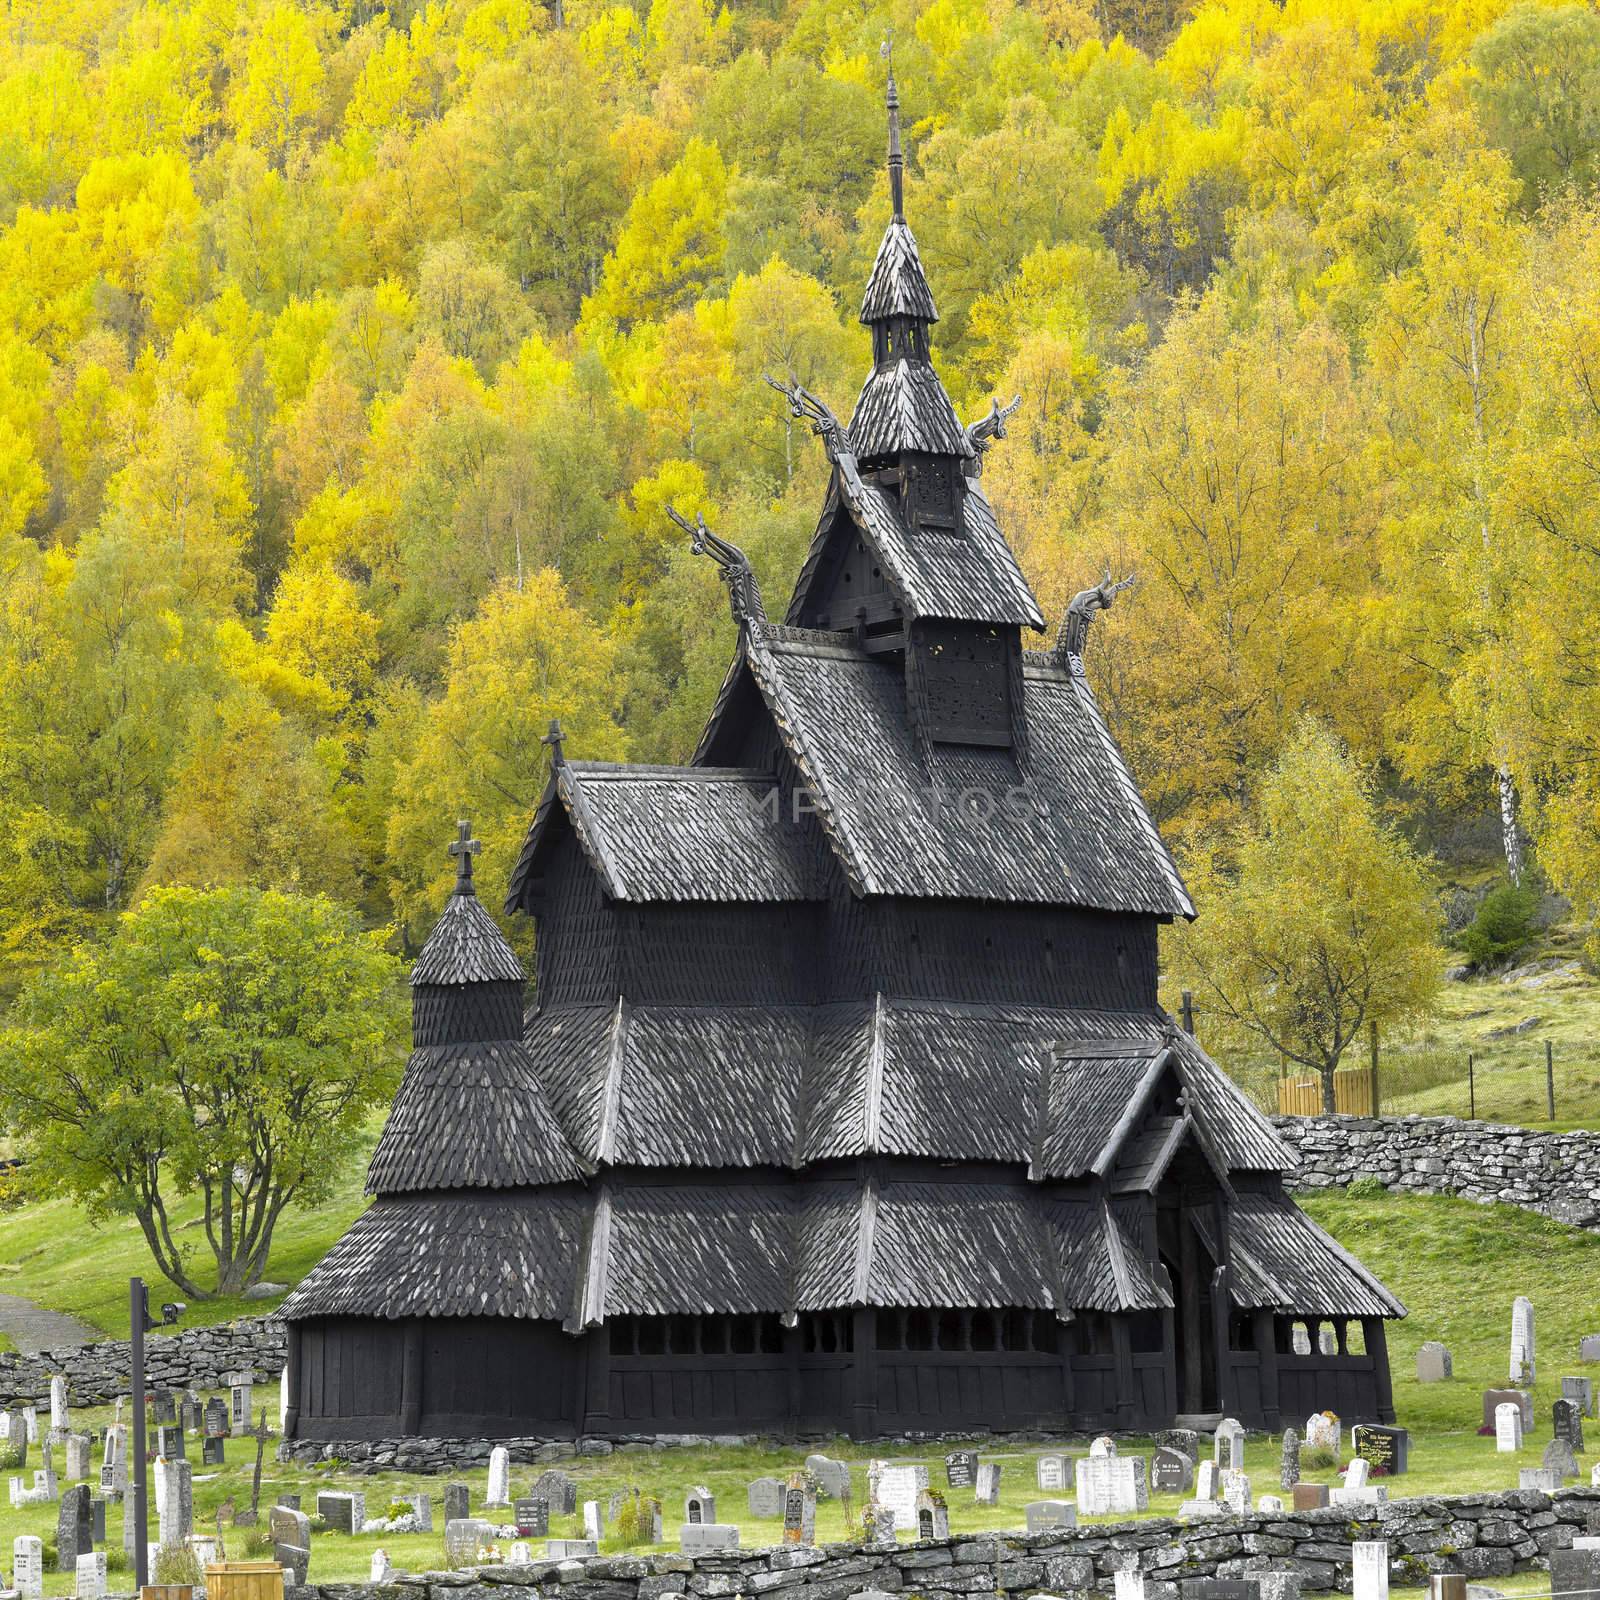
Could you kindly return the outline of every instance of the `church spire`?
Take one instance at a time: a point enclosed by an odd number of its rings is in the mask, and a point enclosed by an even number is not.
[[[892,53],[892,33],[886,37],[882,51],[887,63],[886,105],[888,118],[888,171],[893,219],[904,221],[903,164],[899,118],[899,98],[893,70]]]

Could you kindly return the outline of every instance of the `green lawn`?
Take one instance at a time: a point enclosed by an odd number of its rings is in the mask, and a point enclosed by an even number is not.
[[[1325,1194],[1309,1199],[1306,1209],[1385,1279],[1410,1307],[1411,1317],[1390,1329],[1397,1408],[1413,1435],[1413,1472],[1390,1483],[1391,1493],[1447,1493],[1515,1486],[1517,1467],[1538,1465],[1549,1430],[1549,1409],[1563,1373],[1575,1371],[1579,1334],[1600,1328],[1592,1288],[1600,1275],[1600,1239],[1510,1208],[1432,1197],[1352,1198]],[[622,1454],[564,1464],[580,1480],[582,1496],[604,1500],[612,1490],[637,1486],[662,1497],[669,1543],[674,1540],[686,1489],[701,1482],[717,1492],[719,1517],[741,1523],[746,1547],[777,1541],[780,1525],[746,1518],[745,1488],[751,1478],[797,1466],[805,1450],[744,1447]],[[318,1536],[312,1574],[323,1582],[365,1577],[373,1550],[382,1544],[397,1567],[428,1568],[442,1563],[442,1482],[405,1473],[363,1478],[278,1466],[268,1460],[262,1505],[286,1489],[300,1492],[309,1511],[319,1485],[360,1489],[373,1516],[400,1490],[428,1486],[436,1499],[435,1536]],[[1481,1389],[1504,1382],[1511,1300],[1520,1292],[1534,1299],[1539,1343],[1538,1425],[1520,1456],[1500,1456],[1492,1440],[1478,1437]],[[1021,1527],[1025,1502],[1036,1497],[1034,1462],[1049,1442],[1025,1445],[1008,1441],[984,1452],[1004,1463],[1001,1505],[979,1508],[968,1491],[951,1492],[952,1526],[955,1532]],[[217,1505],[230,1496],[247,1504],[253,1443],[230,1440],[226,1472],[196,1475],[197,1526],[211,1524]],[[1443,1339],[1454,1352],[1456,1378],[1448,1384],[1420,1385],[1413,1377],[1415,1348],[1429,1337]],[[0,1551],[20,1532],[53,1536],[55,1508],[0,1509]],[[1258,1495],[1276,1488],[1278,1443],[1258,1435],[1247,1442],[1246,1463]],[[867,1450],[860,1446],[837,1440],[823,1448],[856,1464],[856,1504],[863,1499]],[[818,1538],[838,1538],[843,1532],[838,1505],[825,1502],[819,1514]],[[934,1482],[943,1483],[939,1457],[925,1447],[884,1448],[882,1454],[935,1463]],[[480,1469],[462,1475],[481,1508],[487,1473]],[[531,1483],[537,1468],[513,1468],[514,1493]],[[241,1531],[228,1534],[230,1555],[249,1556]],[[120,1511],[110,1509],[112,1550],[120,1551]],[[52,1575],[46,1593],[67,1594],[71,1577]],[[1157,1496],[1151,1514],[1171,1514],[1177,1498]],[[577,1536],[578,1520],[557,1521],[552,1533]],[[1590,1425],[1590,1445],[1600,1445],[1600,1425]],[[1332,1469],[1305,1476],[1333,1482]],[[1124,1450],[1143,1448],[1149,1441],[1128,1441]]]

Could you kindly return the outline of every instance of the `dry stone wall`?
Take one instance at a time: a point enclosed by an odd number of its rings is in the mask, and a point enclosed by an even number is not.
[[[1136,1568],[1146,1574],[1148,1600],[1185,1600],[1183,1585],[1191,1580],[1269,1572],[1297,1574],[1306,1590],[1350,1590],[1353,1540],[1388,1540],[1393,1583],[1417,1583],[1429,1572],[1462,1572],[1474,1579],[1494,1579],[1547,1564],[1550,1549],[1569,1545],[1600,1509],[1600,1490],[1574,1489],[1551,1495],[1528,1491],[1395,1501],[1387,1505],[1285,1514],[1255,1513],[1197,1524],[1155,1519],[1034,1535],[979,1535],[871,1551],[854,1546],[784,1547],[691,1558],[675,1554],[594,1558],[444,1573],[398,1574],[387,1585],[313,1585],[289,1590],[287,1600],[663,1600],[667,1597],[775,1596],[785,1600],[844,1600],[868,1588],[936,1600],[973,1596],[1110,1595],[1116,1571]]]
[[[170,1336],[151,1335],[146,1342],[146,1379],[148,1389],[223,1388],[228,1372],[254,1370],[258,1381],[276,1380],[286,1360],[283,1323],[273,1318],[259,1318],[183,1331]],[[28,1354],[0,1353],[0,1405],[48,1403],[50,1377],[59,1374],[67,1379],[70,1402],[79,1405],[103,1404],[129,1392],[130,1359],[128,1342],[108,1340],[80,1347]]]
[[[1455,1195],[1474,1200],[1516,1205],[1592,1231],[1600,1231],[1600,1134],[1589,1132],[1552,1133],[1447,1117],[1360,1118],[1349,1117],[1273,1118],[1278,1133],[1298,1153],[1303,1167],[1289,1181],[1299,1189],[1339,1187],[1369,1176],[1395,1192]]]

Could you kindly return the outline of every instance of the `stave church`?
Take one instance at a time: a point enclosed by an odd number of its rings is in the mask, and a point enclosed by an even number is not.
[[[929,359],[936,304],[905,214],[896,96],[890,77],[890,217],[861,302],[872,362],[848,426],[795,382],[780,386],[832,465],[816,532],[782,623],[771,621],[740,549],[699,523],[689,537],[722,570],[739,636],[733,661],[692,760],[682,767],[583,762],[552,732],[553,768],[513,875],[507,909],[536,923],[534,987],[474,891],[472,841],[457,841],[458,883],[412,971],[415,1048],[369,1170],[371,1205],[289,1299],[288,1438],[523,1437],[1140,1429],[1223,1415],[1273,1429],[1327,1407],[1347,1420],[1394,1420],[1384,1326],[1405,1308],[1284,1193],[1292,1158],[1266,1121],[1157,1002],[1157,928],[1196,911],[1091,693],[1082,665],[1091,619],[1117,592],[1109,581],[1076,597],[1051,644],[1043,615],[983,492],[981,464],[1006,429],[1003,409],[963,425]]]

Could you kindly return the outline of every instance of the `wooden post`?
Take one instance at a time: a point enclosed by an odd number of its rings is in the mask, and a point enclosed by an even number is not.
[[[1191,991],[1184,989],[1181,995],[1181,1017],[1183,1030],[1192,1037],[1194,1033],[1193,1008],[1193,999]]]
[[[288,1403],[284,1420],[283,1435],[286,1440],[297,1438],[300,1412],[301,1378],[301,1330],[298,1322],[290,1321],[285,1325],[286,1357],[289,1390]]]
[[[867,1440],[877,1433],[876,1313],[869,1307],[857,1307],[853,1312],[853,1352],[852,1369],[853,1391],[853,1418],[852,1437]]]
[[[1475,1091],[1475,1074],[1473,1053],[1469,1051],[1468,1056],[1469,1094],[1469,1120],[1476,1120]]]
[[[403,1338],[400,1430],[403,1437],[415,1437],[420,1435],[423,1397],[423,1339],[421,1319],[409,1318],[404,1325]]]
[[[608,1431],[610,1419],[609,1410],[611,1369],[609,1328],[603,1324],[589,1328],[584,1335],[585,1347],[583,1417],[581,1432],[587,1434],[603,1434]]]
[[[1378,1421],[1384,1424],[1393,1424],[1396,1417],[1393,1399],[1392,1382],[1387,1349],[1385,1321],[1380,1317],[1361,1318],[1365,1349],[1374,1364]]]
[[[1545,1052],[1547,1087],[1548,1120],[1554,1121],[1556,1116],[1556,1109],[1553,1073],[1553,1045],[1547,1038],[1545,1042]]]
[[[1137,1412],[1143,1410],[1135,1389],[1130,1330],[1126,1316],[1114,1314],[1109,1317],[1116,1377],[1114,1406],[1119,1427],[1131,1427]]]
[[[1263,1425],[1269,1430],[1277,1430],[1281,1421],[1279,1390],[1278,1359],[1275,1332],[1275,1317],[1272,1309],[1258,1309],[1253,1312],[1253,1339],[1258,1352],[1260,1364],[1260,1388]]]
[[[1200,1263],[1192,1216],[1186,1206],[1180,1214],[1180,1291],[1185,1337],[1183,1341],[1180,1411],[1197,1413],[1203,1411],[1201,1357],[1201,1314],[1199,1286]]]
[[[1377,1024],[1375,1020],[1369,1023],[1371,1097],[1371,1114],[1375,1119],[1381,1112],[1379,1080],[1379,1040]]]

